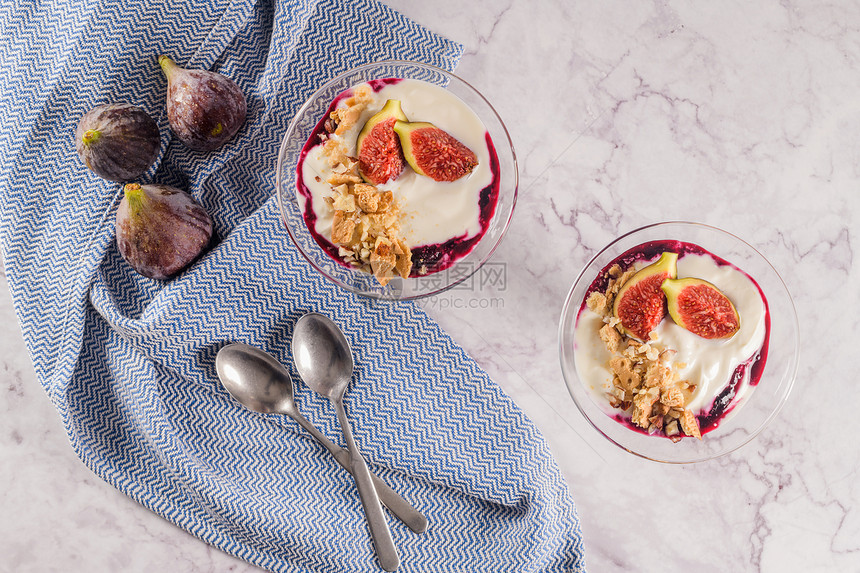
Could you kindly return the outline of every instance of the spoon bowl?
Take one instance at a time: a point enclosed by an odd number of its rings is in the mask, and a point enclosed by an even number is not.
[[[297,412],[294,397],[293,383],[289,373],[283,365],[268,353],[243,343],[233,343],[222,348],[216,356],[215,365],[220,380],[229,393],[248,409],[261,413],[279,413],[291,415]]]
[[[354,367],[351,349],[347,340],[338,326],[325,316],[314,313],[309,313],[300,318],[295,327],[292,344],[293,358],[299,375],[315,392],[331,400],[342,397],[351,380]]]

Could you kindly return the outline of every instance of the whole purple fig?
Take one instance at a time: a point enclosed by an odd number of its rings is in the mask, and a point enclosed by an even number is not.
[[[159,129],[155,121],[141,108],[127,103],[99,105],[87,112],[80,120],[76,128],[75,143],[78,154],[86,166],[102,178],[112,181],[127,181],[139,177],[154,163],[158,155],[160,143]]]
[[[174,187],[156,184],[149,185],[127,184],[124,188],[125,195],[121,202],[116,215],[117,246],[124,259],[140,274],[155,279],[166,279],[179,272],[196,259],[211,240],[213,227],[211,219],[205,209],[188,194]]]
[[[246,116],[246,99],[237,84],[222,74],[203,70],[188,70],[180,67],[169,57],[162,54],[159,58],[159,63],[168,81],[167,96],[167,108],[168,120],[171,128],[178,138],[190,148],[199,151],[211,151],[221,146],[234,136],[244,123]]]

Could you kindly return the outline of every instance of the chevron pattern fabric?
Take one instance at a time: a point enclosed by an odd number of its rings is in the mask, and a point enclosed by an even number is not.
[[[429,517],[430,530],[418,536],[392,518],[391,526],[405,572],[584,572],[581,531],[569,491],[540,433],[474,362],[416,306],[363,300],[324,282],[290,244],[273,198],[277,149],[293,113],[322,82],[355,65],[381,59],[412,59],[453,69],[463,50],[375,1],[303,0],[132,0],[12,0],[0,6],[0,97],[2,101],[0,184],[2,248],[17,315],[39,379],[61,415],[74,450],[97,475],[148,508],[209,543],[271,571],[379,571],[353,480],[324,450],[288,418],[245,411],[219,385],[213,362],[218,349],[230,341],[243,341],[265,349],[290,365],[289,343],[294,322],[308,310],[331,316],[344,329],[356,355],[356,373],[346,399],[358,442],[373,470]],[[143,179],[187,188],[212,214],[219,242],[190,269],[168,283],[137,276],[120,257],[114,239],[114,217],[122,186],[99,179],[80,164],[73,145],[76,121],[94,105],[125,101],[142,106],[160,123],[163,153]],[[163,103],[166,85],[155,59],[164,52],[184,66],[215,69],[235,79],[247,96],[249,109],[246,126],[224,149],[208,154],[193,152],[171,138]],[[336,442],[343,443],[332,407],[298,382],[296,392],[300,410]]]

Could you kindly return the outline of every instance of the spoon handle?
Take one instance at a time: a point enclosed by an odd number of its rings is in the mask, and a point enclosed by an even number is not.
[[[425,532],[428,527],[428,521],[426,517],[395,491],[379,477],[372,472],[369,472],[372,482],[381,503],[396,517],[414,532],[420,534]],[[354,472],[350,466],[351,456],[347,450],[340,448],[335,458],[338,462],[354,476]]]
[[[385,571],[394,572],[399,566],[399,557],[395,546],[367,465],[363,457],[356,446],[346,414],[344,406],[341,400],[332,400],[334,405],[351,458],[351,468],[370,530],[372,539],[380,564]]]
[[[419,534],[425,532],[428,526],[428,521],[426,517],[376,475],[371,472],[371,477],[381,503],[414,532]],[[323,434],[306,418],[297,412],[294,413],[298,416],[293,418],[332,454],[337,462],[345,469],[352,474],[350,453],[345,449],[336,445]]]

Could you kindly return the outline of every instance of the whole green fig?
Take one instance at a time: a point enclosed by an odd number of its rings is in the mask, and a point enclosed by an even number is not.
[[[211,218],[204,208],[188,194],[177,188],[156,184],[149,185],[127,184],[124,188],[124,195],[116,215],[116,238],[119,251],[125,260],[139,273],[149,278],[166,279],[178,273],[196,259],[208,244],[211,238],[213,228]]]
[[[76,128],[75,143],[79,156],[86,166],[102,178],[112,181],[127,181],[139,177],[154,163],[158,155],[160,143],[159,129],[155,121],[140,107],[125,103],[118,103],[97,106],[86,113],[80,120]]]
[[[234,136],[245,122],[247,108],[245,97],[238,86],[230,79],[219,73],[202,70],[188,70],[180,67],[169,57],[162,54],[159,58],[159,63],[168,81],[167,96],[167,113],[170,126],[178,138],[190,148],[199,151],[211,151],[221,146]]]

